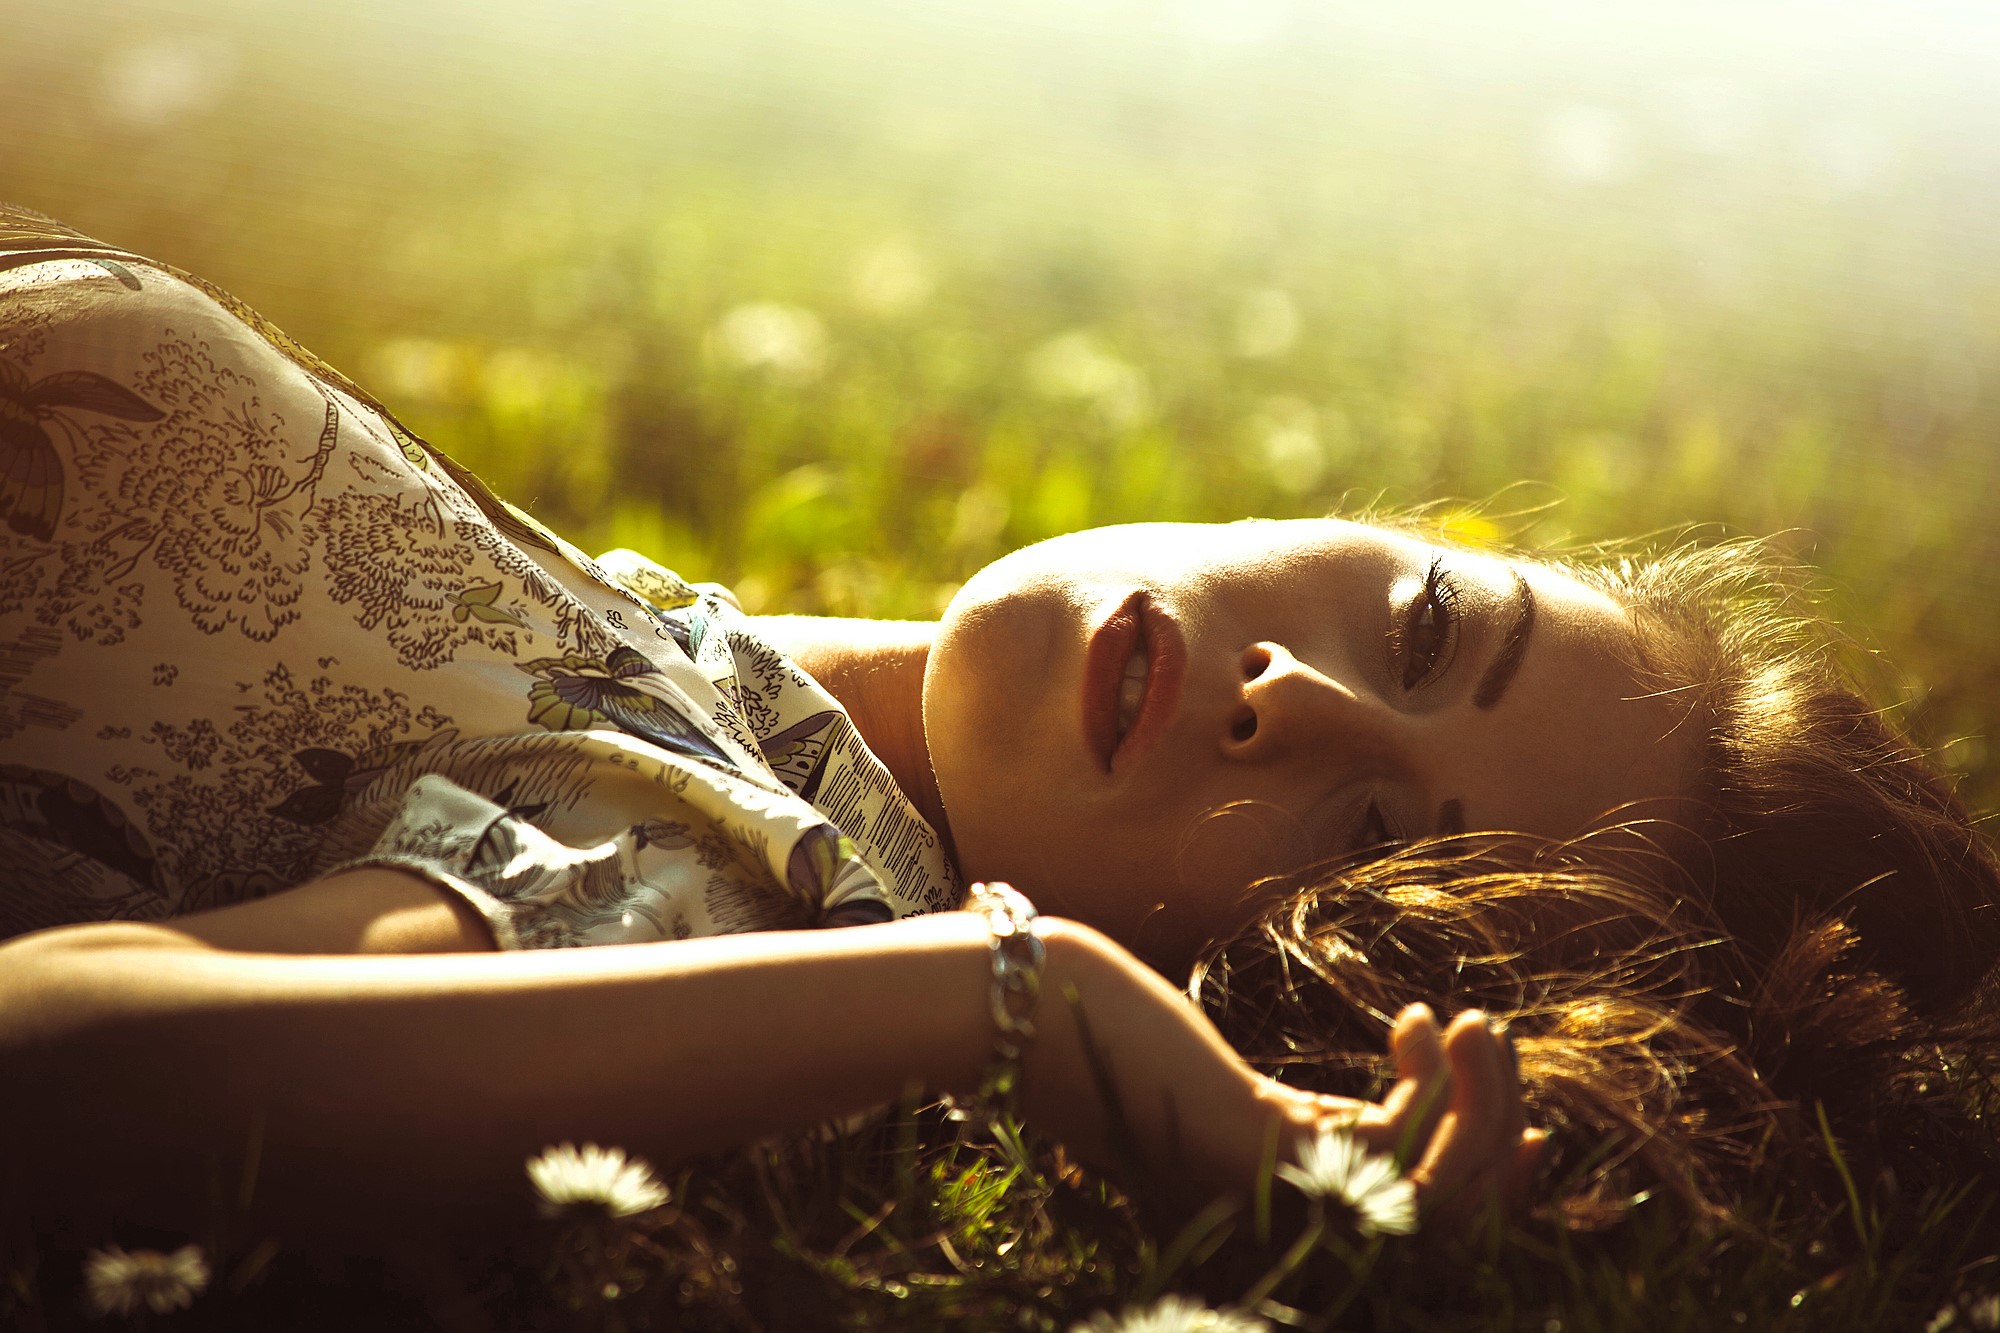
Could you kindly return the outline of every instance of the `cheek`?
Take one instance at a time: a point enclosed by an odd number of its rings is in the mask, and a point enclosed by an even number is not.
[[[1052,620],[1036,598],[1016,595],[975,600],[962,593],[948,611],[927,661],[923,689],[923,722],[934,768],[949,803],[952,786],[983,770],[1010,767],[1010,749],[1023,733],[1026,717],[1038,703],[1028,684],[1044,676],[1053,646]]]
[[[1292,813],[1274,804],[1255,801],[1237,801],[1206,811],[1175,830],[1159,829],[1159,846],[1174,848],[1172,863],[1165,867],[1162,882],[1192,901],[1225,898],[1262,878],[1294,871],[1315,859],[1314,841],[1309,828]]]

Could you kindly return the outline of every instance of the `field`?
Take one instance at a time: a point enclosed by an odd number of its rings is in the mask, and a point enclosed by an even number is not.
[[[692,575],[733,583],[749,609],[927,617],[984,561],[1035,538],[1101,522],[1306,514],[1369,502],[1451,502],[1526,543],[1590,542],[1650,534],[1768,534],[1819,569],[1830,607],[1874,651],[1911,727],[1946,753],[1975,806],[2000,808],[2000,754],[1991,750],[2000,643],[2000,23],[1956,4],[1569,4],[1290,5],[1281,0],[991,4],[781,0],[698,6],[591,0],[132,3],[9,0],[0,19],[0,195],[211,278],[369,386],[412,426],[589,550],[632,545]]]

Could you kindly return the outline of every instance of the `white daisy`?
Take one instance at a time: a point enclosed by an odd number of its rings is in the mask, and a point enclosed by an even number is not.
[[[1167,1295],[1149,1307],[1129,1307],[1115,1318],[1104,1312],[1095,1313],[1089,1321],[1073,1324],[1069,1333],[1269,1333],[1270,1325],[1262,1319],[1243,1313],[1213,1310],[1199,1303],[1177,1295]]]
[[[574,1212],[598,1211],[616,1218],[629,1217],[664,1205],[669,1194],[656,1179],[650,1165],[638,1157],[628,1158],[623,1149],[586,1143],[580,1151],[570,1142],[549,1148],[527,1162],[527,1172],[539,1195],[542,1215],[551,1218]]]
[[[1312,1197],[1338,1200],[1356,1211],[1357,1225],[1364,1236],[1382,1234],[1412,1235],[1418,1228],[1415,1186],[1402,1176],[1392,1159],[1370,1153],[1345,1130],[1324,1129],[1300,1151],[1298,1164],[1280,1164],[1276,1174]]]
[[[85,1295],[91,1313],[98,1315],[132,1315],[143,1307],[158,1315],[191,1305],[210,1280],[210,1271],[200,1247],[190,1244],[168,1254],[143,1249],[128,1252],[116,1245],[88,1252],[84,1263]]]

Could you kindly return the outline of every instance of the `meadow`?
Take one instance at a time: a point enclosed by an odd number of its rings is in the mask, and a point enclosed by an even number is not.
[[[9,0],[0,47],[0,194],[225,286],[376,392],[411,426],[588,550],[627,546],[736,589],[749,610],[928,617],[985,561],[1036,538],[1094,524],[1442,503],[1468,538],[1584,544],[1649,535],[1765,534],[1808,563],[1919,736],[1944,748],[1974,806],[2000,809],[2000,755],[1988,746],[2000,676],[2000,401],[2000,26],[1960,6],[1685,5],[1295,6],[1273,0],[995,5],[780,0],[699,8],[593,0],[130,3]],[[839,1163],[725,1162],[679,1185],[711,1210],[651,1286],[731,1326],[702,1244],[827,1292],[824,1321],[897,1325],[899,1310],[1014,1327],[1011,1300],[1072,1312],[1216,1259],[1199,1237],[1185,1254],[1109,1186],[1081,1185],[1004,1145],[907,1158],[885,1178]],[[1951,1285],[1947,1221],[1892,1261],[1857,1196],[1839,1264],[1713,1245],[1678,1252],[1639,1223],[1602,1253],[1553,1256],[1545,1236],[1496,1237],[1443,1307],[1494,1328],[1691,1327],[1920,1327]],[[1350,1322],[1421,1327],[1421,1264],[1388,1260],[1345,1306]],[[846,1234],[895,1196],[950,1223],[864,1231],[836,1260],[810,1236]],[[940,1233],[991,1264],[898,1263]],[[584,1322],[697,1326],[579,1297]],[[1837,1269],[1863,1297],[1813,1305],[1810,1291]],[[1001,1262],[1023,1236],[1042,1257]]]

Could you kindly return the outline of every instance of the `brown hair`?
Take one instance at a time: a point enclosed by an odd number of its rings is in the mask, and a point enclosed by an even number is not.
[[[1513,1025],[1532,1119],[1554,1130],[1559,1153],[1555,1210],[1571,1224],[1611,1220],[1642,1191],[1667,1191],[1703,1221],[1725,1221],[1755,1171],[1781,1163],[1832,1190],[1831,1164],[1815,1124],[1823,1107],[1843,1155],[1895,1172],[1907,1187],[1953,1173],[1965,1080],[1995,1043],[1983,977],[2000,943],[2000,865],[1940,771],[1855,684],[1851,646],[1816,613],[1802,573],[1753,542],[1566,563],[1631,609],[1642,672],[1688,705],[1691,724],[1706,726],[1703,771],[1680,838],[1640,826],[1563,844],[1490,836],[1440,840],[1292,877],[1281,904],[1198,965],[1189,992],[1251,1063],[1289,1082],[1330,1091],[1365,1092],[1393,1014],[1413,1000],[1448,1010],[1477,1006]]]
[[[1781,559],[1764,543],[1742,541],[1714,546],[1684,545],[1663,556],[1574,567],[1572,571],[1623,601],[1635,618],[1643,664],[1664,689],[1682,692],[1707,726],[1700,822],[1708,860],[1688,868],[1722,920],[1739,939],[1775,947],[1801,921],[1825,914],[1839,916],[1858,931],[1857,961],[1883,970],[1926,1012],[1945,1015],[1963,1006],[2000,954],[2000,864],[1944,773],[1901,732],[1886,709],[1869,701],[1858,679],[1867,655],[1818,612],[1805,571]]]

